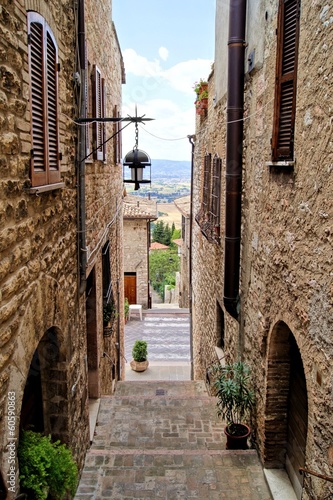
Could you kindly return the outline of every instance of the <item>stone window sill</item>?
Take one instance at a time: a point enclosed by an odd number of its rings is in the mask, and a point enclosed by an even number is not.
[[[280,168],[284,168],[293,169],[295,164],[295,161],[270,161],[265,163],[267,167]]]
[[[25,190],[28,194],[31,194],[38,195],[45,192],[48,192],[60,189],[62,189],[66,186],[64,182],[60,182],[60,183],[45,185],[33,187],[31,187]]]

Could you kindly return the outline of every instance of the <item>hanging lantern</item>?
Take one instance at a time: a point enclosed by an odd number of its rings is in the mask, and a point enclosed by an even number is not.
[[[133,150],[126,154],[123,163],[124,167],[129,166],[130,170],[131,177],[126,179],[124,171],[124,182],[129,183],[134,183],[135,187],[133,188],[137,191],[140,187],[140,183],[151,183],[151,171],[150,169],[151,165],[151,161],[148,155],[144,151],[137,149],[137,143]],[[149,166],[149,176],[147,171],[145,172],[146,176],[144,180],[144,169]]]

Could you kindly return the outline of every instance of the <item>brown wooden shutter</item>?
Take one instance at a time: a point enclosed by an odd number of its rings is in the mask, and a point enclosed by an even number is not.
[[[47,92],[47,114],[48,132],[46,148],[49,162],[49,168],[48,183],[55,183],[60,181],[60,169],[59,146],[58,137],[59,139],[58,124],[58,110],[57,106],[58,98],[58,72],[57,47],[52,35],[47,29],[47,35],[46,70]]]
[[[203,196],[203,200],[202,205],[203,211],[205,214],[209,212],[208,211],[210,207],[210,192],[211,170],[211,154],[206,154],[204,158],[204,175]]]
[[[221,189],[221,178],[222,162],[221,158],[215,156],[213,160],[213,165],[212,188],[211,209],[213,220],[213,224],[214,228],[220,228],[220,211]]]
[[[101,115],[104,119],[106,116],[106,85],[104,77],[101,81],[101,96],[102,100],[101,107],[102,114]],[[106,161],[107,157],[107,144],[105,143],[106,139],[106,123],[103,123],[101,132],[102,134],[102,141],[101,145],[103,154],[103,161]]]
[[[90,65],[88,61],[88,52],[87,45],[85,42],[85,80],[84,84],[85,100],[85,114],[87,118],[91,116],[91,91],[89,83],[90,81]],[[85,127],[86,136],[85,141],[86,139],[86,156],[90,155],[91,151],[91,143],[90,126],[88,122]]]
[[[32,132],[31,179],[33,187],[60,181],[60,165],[59,158],[57,100],[58,79],[57,68],[57,45],[50,29],[42,16],[35,12],[28,12],[29,57],[30,85]]]
[[[93,69],[93,112],[94,118],[102,118],[102,90],[101,86],[102,84],[101,73],[96,64]],[[94,133],[94,149],[97,149],[94,154],[95,159],[99,160],[103,160],[103,150],[102,146],[103,128],[103,124],[99,122],[96,122],[93,129]]]
[[[28,13],[29,50],[30,84],[32,127],[32,144],[31,171],[32,185],[46,184],[46,171],[47,167],[45,163],[45,111],[43,78],[43,25],[40,21],[39,16],[34,13]]]
[[[300,0],[280,0],[278,24],[277,57],[276,83],[274,121],[272,143],[272,154],[273,160],[293,160],[294,133],[296,102],[297,65],[299,30]]]

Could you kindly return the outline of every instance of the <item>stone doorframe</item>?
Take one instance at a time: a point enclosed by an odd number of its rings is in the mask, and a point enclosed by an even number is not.
[[[16,444],[18,444],[20,427],[19,420],[21,412],[23,396],[27,379],[35,351],[38,350],[42,378],[43,402],[45,432],[50,433],[56,439],[60,438],[64,442],[68,441],[68,406],[69,402],[68,391],[68,354],[70,338],[64,335],[68,321],[68,309],[61,290],[57,282],[44,274],[42,279],[31,288],[31,294],[27,302],[21,305],[16,341],[16,347],[10,360],[8,372],[8,393],[15,393],[15,409],[16,413],[15,436],[9,436],[7,430],[4,428],[2,446],[4,451],[0,466],[5,477],[8,471],[8,456],[7,447],[11,437],[15,437]],[[59,382],[63,389],[63,397],[59,398],[57,392]]]
[[[288,422],[288,403],[290,372],[290,338],[293,334],[290,328],[284,321],[280,320],[274,326],[269,337],[267,356],[266,377],[266,390],[265,419],[263,457],[264,467],[271,469],[281,469],[285,468],[286,462],[286,453]],[[297,345],[297,339],[294,337]]]

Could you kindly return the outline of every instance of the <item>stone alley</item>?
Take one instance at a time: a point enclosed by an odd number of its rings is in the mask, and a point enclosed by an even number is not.
[[[126,370],[126,382],[118,382],[114,396],[102,396],[92,445],[88,453],[75,500],[102,499],[144,499],[159,498],[169,500],[193,498],[204,500],[216,499],[269,500],[270,496],[258,458],[255,450],[237,451],[230,452],[225,449],[224,424],[217,418],[214,398],[208,394],[203,381],[189,381],[189,318],[187,313],[181,310],[163,311],[154,310],[144,314],[144,320],[134,319],[127,324],[125,335],[125,355],[130,361],[132,343],[137,337],[148,340],[151,364],[146,373],[138,374]],[[164,342],[166,335],[173,338],[173,342]],[[154,375],[161,380],[153,380]]]

